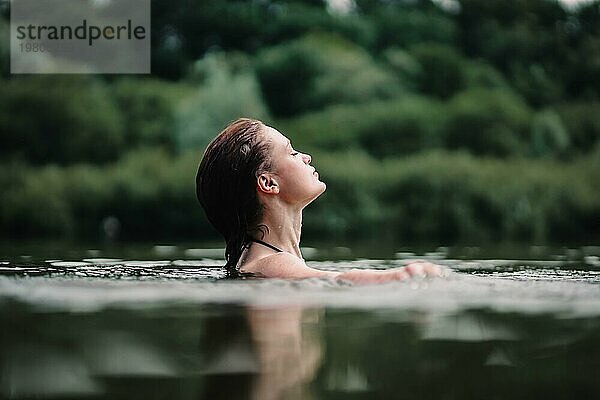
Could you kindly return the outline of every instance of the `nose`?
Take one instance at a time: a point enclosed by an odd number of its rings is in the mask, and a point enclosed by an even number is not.
[[[310,164],[312,159],[310,155],[308,154],[303,154],[303,160],[306,164]]]

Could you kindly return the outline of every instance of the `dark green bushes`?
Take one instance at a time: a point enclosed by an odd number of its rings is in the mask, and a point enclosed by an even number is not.
[[[445,243],[466,242],[481,242],[497,240],[558,241],[591,241],[590,232],[595,232],[594,219],[600,214],[600,190],[590,183],[599,179],[598,161],[590,159],[573,164],[560,164],[545,161],[480,159],[464,154],[452,154],[437,152],[413,156],[402,160],[375,161],[364,155],[349,153],[343,156],[324,156],[315,158],[323,180],[329,185],[324,200],[314,206],[318,212],[309,212],[305,218],[305,226],[308,230],[323,231],[341,238],[378,236],[407,242],[434,241]]]
[[[569,147],[571,138],[559,114],[553,110],[547,109],[539,112],[535,115],[532,122],[532,126],[530,150],[530,155],[538,157],[542,156],[551,157],[559,157],[564,155]]]
[[[4,165],[0,171],[0,181],[4,189],[0,195],[0,228],[2,237],[16,238],[31,236],[101,238],[101,226],[106,217],[116,218],[120,222],[122,238],[157,239],[164,237],[209,237],[213,232],[196,201],[193,187],[194,177],[199,155],[192,153],[176,158],[161,150],[149,149],[133,152],[118,162],[109,166],[76,165],[65,167],[52,166],[33,168],[16,163]]]
[[[449,104],[449,118],[445,131],[445,146],[450,149],[468,150],[474,154],[504,156],[522,154],[527,151],[529,140],[531,117],[531,111],[521,99],[507,90],[472,89],[456,95]]]
[[[159,76],[171,79],[180,79],[185,76],[185,68],[211,50],[220,49],[227,51],[238,50],[253,54],[264,48],[297,39],[311,32],[318,31],[329,32],[340,36],[364,48],[370,48],[376,39],[377,29],[370,20],[359,15],[341,15],[327,11],[325,2],[321,1],[232,1],[228,0],[214,1],[154,0],[152,4],[153,62],[153,69]]]
[[[371,17],[377,30],[376,46],[380,48],[385,48],[391,46],[409,47],[415,44],[425,42],[431,42],[447,44],[451,44],[455,42],[459,33],[455,21],[437,10],[432,9],[428,10],[422,10],[406,7],[403,8],[399,7],[380,5],[371,13]]]
[[[376,157],[393,157],[441,147],[453,150],[465,150],[475,154],[499,156],[524,155],[532,154],[531,146],[537,146],[535,151],[547,153],[551,151],[548,146],[564,152],[568,143],[564,130],[560,130],[561,122],[555,114],[549,119],[543,115],[532,123],[533,113],[519,97],[506,90],[475,88],[459,93],[446,103],[421,96],[408,96],[399,101],[375,102],[358,106],[336,106],[281,123],[282,131],[292,136],[302,147],[328,149],[363,148]]]
[[[418,90],[425,94],[435,96],[444,99],[448,98],[466,86],[466,75],[465,66],[467,63],[455,49],[451,46],[442,45],[433,43],[420,43],[413,46],[410,51],[420,65],[421,69],[418,79]]]
[[[181,86],[148,79],[122,79],[111,85],[92,77],[78,76],[50,76],[16,77],[0,83],[0,153],[3,157],[25,161],[32,164],[56,163],[61,164],[84,163],[104,163],[116,160],[129,150],[142,146],[157,146],[174,147],[173,129],[175,106],[190,90]]]
[[[175,145],[172,132],[175,122],[175,105],[189,94],[190,88],[183,85],[169,84],[161,81],[148,79],[135,80],[129,79],[121,79],[112,85],[112,93],[120,110],[126,110],[124,117],[124,137],[126,149],[142,146],[163,146],[170,149],[174,149]]]
[[[3,237],[57,235],[96,237],[105,218],[119,220],[122,238],[182,236],[188,239],[215,236],[194,199],[193,176],[203,148],[228,122],[240,116],[259,117],[291,137],[298,149],[310,151],[329,189],[305,216],[306,234],[317,239],[335,235],[343,239],[364,236],[411,240],[461,241],[502,240],[584,240],[600,232],[597,188],[600,153],[600,91],[598,1],[569,12],[550,0],[507,1],[465,0],[458,2],[355,1],[347,13],[328,10],[324,1],[152,1],[153,75],[179,82],[140,77],[18,76],[9,75],[8,21],[0,18],[0,68],[0,233]],[[443,8],[460,3],[460,12]]]
[[[326,193],[311,205],[304,219],[305,236],[316,238],[328,237],[340,240],[373,237],[412,242],[433,240],[444,243],[502,240],[553,241],[589,241],[598,227],[594,225],[600,212],[600,189],[594,183],[600,179],[600,157],[592,156],[574,163],[557,163],[552,161],[480,159],[461,153],[431,152],[400,159],[376,160],[359,150],[340,153],[314,153],[314,163],[328,187]],[[29,168],[18,164],[4,164],[0,170],[0,181],[4,189],[0,194],[0,236],[14,238],[22,236],[71,236],[94,238],[101,237],[101,225],[108,216],[120,221],[122,238],[157,240],[166,237],[217,238],[216,234],[206,219],[194,196],[194,176],[200,153],[190,152],[176,158],[163,151],[139,150],[108,167],[81,166]]]
[[[399,82],[391,72],[379,66],[365,50],[335,35],[315,33],[298,40],[270,48],[258,55],[256,68],[258,80],[266,102],[275,116],[290,116],[334,104],[356,104],[401,96],[403,91]]]
[[[560,106],[558,110],[567,130],[568,130],[571,144],[571,150],[575,153],[587,153],[597,147],[600,142],[600,103],[597,102],[583,103],[576,102]]]
[[[211,53],[196,63],[192,78],[201,80],[201,84],[195,85],[191,95],[181,102],[177,110],[175,128],[171,133],[177,144],[178,150],[183,151],[190,149],[203,149],[217,133],[223,129],[227,123],[241,116],[249,116],[267,121],[269,112],[263,101],[255,76],[252,71],[245,63],[245,56],[238,57],[234,54]]]
[[[88,78],[46,76],[13,79],[5,81],[0,86],[0,151],[4,157],[16,157],[35,163],[104,162],[117,159],[125,148],[122,116],[107,87],[98,81]]]
[[[299,146],[332,150],[347,148],[363,148],[373,155],[379,157],[387,157],[400,156],[443,145],[442,133],[445,122],[445,111],[441,103],[420,96],[411,96],[400,100],[385,102],[376,102],[358,106],[335,106],[320,112],[310,114],[281,124],[282,131],[292,137]]]

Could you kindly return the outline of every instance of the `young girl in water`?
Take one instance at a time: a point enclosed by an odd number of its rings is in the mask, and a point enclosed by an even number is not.
[[[208,145],[198,169],[196,180],[197,197],[209,220],[224,237],[226,242],[226,268],[231,275],[247,274],[268,278],[297,278],[326,277],[360,283],[375,283],[407,279],[413,276],[437,276],[441,274],[440,266],[418,260],[404,267],[382,270],[353,269],[346,272],[336,272],[319,270],[307,266],[301,254],[300,245],[303,209],[326,190],[326,184],[319,180],[319,175],[311,163],[310,155],[296,151],[287,137],[275,129],[257,120],[242,118],[231,123]]]

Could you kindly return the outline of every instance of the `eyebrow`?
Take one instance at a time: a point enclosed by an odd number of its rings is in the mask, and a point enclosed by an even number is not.
[[[288,140],[286,145],[286,149],[287,147],[291,148],[291,142],[292,141]]]

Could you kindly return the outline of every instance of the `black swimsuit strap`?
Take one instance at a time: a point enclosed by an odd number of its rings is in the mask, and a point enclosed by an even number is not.
[[[276,251],[277,252],[283,252],[282,250],[272,245],[261,240],[252,238],[248,238],[249,241],[252,242],[258,243],[265,246],[270,248]]]

